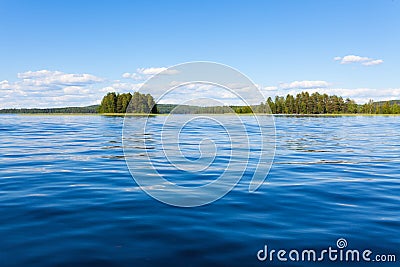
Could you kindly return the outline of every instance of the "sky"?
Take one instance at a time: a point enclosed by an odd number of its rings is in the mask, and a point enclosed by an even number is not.
[[[229,1],[225,0],[211,1],[66,1],[42,0],[36,1],[0,0],[0,108],[84,106],[99,103],[103,95],[110,91],[129,92],[139,90],[146,80],[166,68],[186,62],[199,61],[215,62],[231,66],[250,78],[257,86],[265,97],[305,91],[335,94],[354,99],[361,104],[371,99],[378,100],[400,99],[400,81],[399,77],[400,61],[400,4],[398,0],[352,0],[298,1],[279,0]],[[202,87],[193,91],[196,95],[201,89],[206,96],[208,88]]]

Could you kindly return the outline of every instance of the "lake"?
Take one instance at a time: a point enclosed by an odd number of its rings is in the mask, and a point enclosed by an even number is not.
[[[264,184],[254,193],[248,193],[248,171],[234,189],[222,198],[210,204],[194,208],[182,208],[170,206],[155,200],[142,191],[132,178],[125,161],[122,146],[123,117],[93,116],[38,116],[0,115],[0,215],[0,258],[2,266],[263,266],[305,266],[305,262],[260,262],[256,253],[266,245],[271,249],[322,249],[335,246],[339,238],[346,239],[348,248],[372,251],[376,254],[395,254],[400,261],[400,117],[380,116],[326,117],[275,117],[276,133],[276,155],[269,174]],[[202,134],[213,137],[213,130],[202,127]],[[181,182],[192,181],[189,171]],[[149,119],[154,123],[163,120],[161,116]],[[244,121],[251,120],[251,116],[241,116]],[[228,120],[230,116],[220,116],[221,120]],[[339,263],[325,261],[323,265]],[[376,265],[391,266],[390,262]],[[142,168],[139,158],[136,167]],[[129,120],[141,120],[139,116]]]

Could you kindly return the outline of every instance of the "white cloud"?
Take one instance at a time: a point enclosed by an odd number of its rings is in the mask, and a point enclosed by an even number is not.
[[[354,55],[346,55],[348,56],[344,56],[341,61],[341,64],[355,63],[360,62],[364,62],[372,60],[371,58],[358,56]]]
[[[136,73],[129,73],[127,72],[123,74],[122,77],[126,79],[131,78],[129,79],[140,80],[144,80],[145,78],[145,77]]]
[[[162,74],[167,75],[171,75],[179,73],[177,70],[165,68],[166,67],[151,67],[149,68],[141,68],[137,69],[137,73],[145,75],[153,75],[158,74],[162,72]]]
[[[362,65],[369,66],[382,64],[384,61],[381,59],[376,59],[354,55],[347,55],[343,57],[334,57],[334,61],[340,61],[340,64],[346,64],[357,63],[361,63]]]
[[[290,83],[286,83],[280,84],[280,87],[284,89],[292,89],[296,88],[303,89],[324,88],[325,88],[329,86],[329,83],[325,81],[318,80],[314,81],[305,80],[303,81],[294,81]]]
[[[63,92],[67,95],[87,94],[90,93],[90,90],[84,87],[80,86],[69,86],[64,88],[63,87]]]
[[[192,105],[206,106],[215,105],[218,101],[218,105],[242,105],[244,104],[243,100],[239,99],[234,93],[227,89],[223,87],[216,85],[204,83],[191,83],[176,87],[172,90],[165,94],[163,96],[159,103],[180,104],[185,104],[189,103]],[[235,91],[237,92],[237,88]]]
[[[123,73],[122,76],[124,78],[131,78],[131,73],[125,72],[127,73]]]
[[[41,70],[39,71],[31,71],[20,73],[18,73],[17,77],[24,80],[24,83],[29,84],[36,86],[59,85],[79,85],[90,84],[99,82],[103,81],[103,79],[90,74],[73,74],[65,73],[58,71]]]
[[[380,59],[378,60],[374,60],[361,63],[366,66],[378,65],[383,63],[384,61]]]
[[[2,80],[4,81],[0,81],[0,89],[10,89],[10,85],[8,81],[9,80]]]
[[[107,86],[100,89],[103,92],[113,92],[122,93],[131,92],[139,90],[143,83],[128,83],[117,81],[116,81],[112,84]]]
[[[264,89],[262,90],[269,91],[275,91],[279,88],[276,86],[267,86],[262,88]]]
[[[133,73],[126,72],[122,74],[123,79],[124,78],[130,78],[136,80],[145,80],[154,75],[158,74],[167,75],[172,75],[177,74],[180,72],[178,70],[166,68],[167,67],[151,67],[149,68],[139,68]]]
[[[38,71],[29,71],[16,74],[18,78],[15,82],[10,82],[6,80],[0,82],[0,90],[1,94],[0,101],[0,108],[37,107],[52,107],[78,105],[89,105],[101,98],[102,92],[94,87],[94,85],[102,83],[105,79],[89,74],[65,73],[60,71],[40,70]]]

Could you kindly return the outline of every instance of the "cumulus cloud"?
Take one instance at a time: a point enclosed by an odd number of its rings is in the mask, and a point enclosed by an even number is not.
[[[103,81],[103,79],[90,74],[73,74],[65,73],[58,71],[41,70],[39,71],[31,71],[20,73],[18,73],[17,77],[24,80],[24,83],[31,84],[36,86],[59,85],[75,86],[80,85],[91,84],[101,82]]]
[[[277,86],[268,86],[262,87],[262,86],[260,87],[262,91],[270,92],[274,92],[278,90],[280,88]]]
[[[154,75],[162,72],[162,74],[167,75],[171,75],[179,73],[177,70],[165,68],[166,67],[160,67],[156,68],[152,67],[150,68],[141,68],[137,69],[137,71],[139,74],[148,75]]]
[[[313,81],[307,80],[303,80],[305,81],[294,81],[290,83],[284,83],[280,85],[281,88],[286,89],[292,89],[296,88],[303,89],[324,88],[325,88],[329,86],[329,83],[325,81],[319,80]]]
[[[90,90],[87,88],[80,86],[68,86],[63,88],[63,91],[65,95],[73,95],[82,94],[86,94],[90,93]]]
[[[192,83],[186,84],[176,87],[165,94],[163,96],[159,103],[167,104],[187,104],[203,106],[222,105],[244,105],[245,103],[240,99],[234,93],[227,89],[213,84],[199,83]],[[238,89],[234,90],[237,92]],[[243,87],[240,89],[244,89]]]
[[[180,72],[177,70],[173,69],[169,69],[165,67],[150,67],[148,68],[138,68],[135,72],[131,73],[127,72],[122,74],[123,79],[124,78],[130,78],[136,80],[143,80],[147,79],[152,76],[157,74],[168,75],[172,75],[177,74]]]
[[[143,84],[144,83],[131,83],[121,82],[117,80],[118,81],[115,81],[111,84],[107,86],[100,89],[103,92],[111,92],[124,93],[129,92],[138,91]]]
[[[19,73],[15,81],[6,80],[0,81],[0,108],[7,108],[36,107],[43,108],[48,107],[81,106],[99,103],[106,92],[112,92],[124,93],[140,90],[145,93],[154,93],[145,86],[144,81],[108,80],[90,74],[66,73],[59,71],[42,70],[23,72]],[[295,95],[303,91],[333,94],[353,99],[358,103],[364,103],[371,99],[376,101],[400,99],[400,88],[332,88],[332,84],[323,80],[300,80],[280,84],[273,86],[258,86],[265,97],[283,96],[289,94]],[[223,88],[210,84],[186,84],[180,88],[178,82],[172,82],[170,86],[178,86],[177,90],[169,92],[161,103],[181,103],[186,100],[197,99],[206,99],[213,98],[226,105],[242,105],[243,103],[235,94]],[[230,88],[240,95],[246,97],[250,104],[257,104],[264,100],[246,85],[235,83],[231,83]],[[357,61],[362,64],[373,65],[380,64],[384,61],[378,59],[370,60],[347,58],[346,61]],[[161,68],[139,69],[135,75],[148,76],[158,72]],[[128,78],[134,77],[130,72],[122,76]],[[202,105],[209,105],[206,100]],[[160,88],[163,94],[165,88]],[[337,60],[343,61],[343,57]]]
[[[2,80],[4,81],[0,81],[0,89],[9,89],[10,85],[8,81],[9,80]]]
[[[340,61],[340,64],[344,64],[359,63],[365,66],[369,66],[382,64],[384,61],[381,59],[376,59],[354,55],[347,55],[343,57],[334,57],[334,61]]]
[[[40,70],[38,71],[30,71],[18,73],[16,81],[12,82],[5,80],[0,82],[1,97],[0,100],[0,108],[38,107],[52,107],[78,105],[93,104],[100,96],[100,91],[93,86],[96,84],[102,83],[104,79],[91,74],[65,73],[60,71]]]
[[[136,81],[141,80],[145,79],[144,76],[140,75],[136,73],[131,73],[125,72],[127,73],[123,73],[122,78],[129,79],[129,78],[131,79],[138,80]]]
[[[351,63],[364,62],[372,60],[372,59],[368,57],[364,57],[353,55],[348,55],[341,58],[341,64],[347,64]]]
[[[361,63],[364,65],[367,66],[378,65],[383,63],[384,61],[380,59],[378,60],[373,60]]]

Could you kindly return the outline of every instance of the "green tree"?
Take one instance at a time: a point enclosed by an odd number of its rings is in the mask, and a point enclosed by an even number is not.
[[[285,111],[287,114],[291,114],[295,113],[295,101],[293,96],[289,94],[286,96],[285,105]]]
[[[117,113],[125,113],[127,109],[128,105],[131,100],[132,96],[130,93],[126,93],[122,94],[119,94],[117,97]]]
[[[385,114],[391,114],[391,110],[392,112],[391,107],[389,101],[386,101],[381,108],[381,109],[380,113]]]
[[[275,104],[270,96],[269,98],[268,96],[267,103],[269,105],[270,111],[271,109],[272,114],[276,114],[276,109]]]
[[[396,103],[395,102],[392,106],[392,114],[400,114],[400,106]]]
[[[115,92],[112,92],[103,97],[101,104],[99,108],[99,112],[102,113],[116,113],[117,105],[117,96]]]

